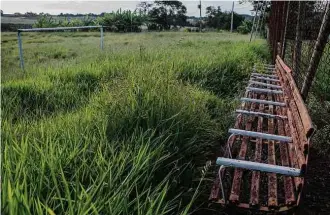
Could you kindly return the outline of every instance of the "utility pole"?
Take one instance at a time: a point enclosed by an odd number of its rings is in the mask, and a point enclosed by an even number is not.
[[[233,0],[232,6],[231,19],[231,28],[230,32],[233,32],[233,25],[234,11],[234,2]]]
[[[200,32],[202,32],[202,20],[201,15],[202,17],[201,12],[202,5],[201,4],[201,0],[200,1],[199,5],[200,13],[200,21],[199,19],[200,24],[199,29],[200,27]]]
[[[254,15],[253,23],[251,31],[250,42],[251,42],[253,34],[255,23],[256,17],[258,12],[259,6],[259,1],[256,9],[255,17]]]

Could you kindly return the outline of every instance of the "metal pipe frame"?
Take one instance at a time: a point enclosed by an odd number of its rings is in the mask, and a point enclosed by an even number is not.
[[[279,82],[281,81],[277,79],[273,79],[264,77],[255,76],[250,78],[255,79],[262,80],[275,82]]]
[[[18,32],[37,32],[52,31],[65,30],[82,29],[87,29],[98,28],[102,28],[106,26],[80,26],[78,27],[64,27],[48,28],[39,28],[23,29],[18,29]]]
[[[234,111],[239,114],[251,115],[263,117],[268,118],[283,119],[287,119],[287,117],[286,116],[276,115],[265,113],[260,112],[256,112],[244,110],[237,109],[239,110]]]
[[[104,37],[103,32],[104,34],[103,30],[103,26],[101,26],[100,31],[101,38],[100,43],[100,47],[102,51],[103,49],[103,45]]]
[[[252,102],[262,104],[274,105],[279,106],[285,107],[286,105],[285,103],[270,101],[266,100],[254,99],[244,97],[244,98],[239,99],[243,102]]]
[[[276,90],[267,89],[261,88],[249,87],[245,88],[248,90],[246,91],[251,91],[259,93],[263,93],[278,94],[282,94],[283,92],[284,91]]]
[[[251,80],[249,81],[250,85],[253,84],[261,86],[262,86],[278,89],[282,89],[282,86],[270,84],[265,83]]]
[[[259,138],[270,140],[285,142],[289,143],[292,142],[292,138],[287,136],[276,135],[264,133],[258,132],[249,131],[237,129],[229,129],[229,131],[228,132],[232,134],[245,136]]]
[[[227,142],[227,146],[230,159],[231,157],[232,159],[232,154],[230,145],[229,144],[229,140],[235,136],[235,134],[231,134],[228,139]]]
[[[100,28],[100,32],[101,36],[100,41],[100,46],[101,50],[103,50],[104,36],[103,28],[107,26],[81,26],[79,27],[66,27],[48,28],[41,28],[23,29],[19,29],[17,30],[18,34],[18,43],[20,62],[20,66],[23,71],[24,71],[24,63],[23,52],[21,34],[23,32],[37,32],[56,31],[68,30],[79,29],[85,29]]]
[[[232,159],[220,157],[218,157],[216,163],[218,165],[230,167],[247,169],[252,170],[264,172],[273,173],[289,176],[297,177],[301,176],[301,170],[299,169],[294,168],[290,167],[282,166],[268,164],[255,162],[242,160]]]
[[[225,203],[226,201],[226,197],[224,192],[222,179],[221,172],[223,168],[224,170],[225,166],[223,165],[221,165],[219,169],[218,174],[220,185],[222,193],[222,197],[224,201]]]
[[[278,80],[278,76],[277,75],[273,75],[260,73],[251,73],[251,76],[258,76],[272,78],[277,78]]]
[[[18,39],[18,46],[19,50],[20,66],[21,68],[24,72],[24,64],[23,51],[22,46],[21,33],[19,32],[17,33]]]

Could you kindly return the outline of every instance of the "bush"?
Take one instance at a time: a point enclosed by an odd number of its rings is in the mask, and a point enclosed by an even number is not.
[[[247,34],[251,32],[252,28],[252,21],[248,20],[244,20],[240,26],[238,26],[237,31],[242,34]]]

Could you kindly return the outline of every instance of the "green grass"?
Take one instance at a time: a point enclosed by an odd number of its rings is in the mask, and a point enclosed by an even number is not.
[[[71,37],[67,33],[23,34],[23,42],[26,71],[22,72],[19,67],[17,45],[14,34],[2,34],[2,126],[1,131],[2,143],[2,212],[7,214],[188,214],[194,207],[194,201],[203,202],[204,186],[213,182],[203,180],[209,167],[208,160],[215,160],[214,154],[227,137],[227,130],[235,118],[231,113],[238,103],[235,98],[241,91],[254,63],[266,62],[268,58],[266,42],[259,40],[249,44],[247,36],[225,33],[173,33],[105,34],[105,51],[99,51],[99,39],[96,32],[89,33],[83,32]]]

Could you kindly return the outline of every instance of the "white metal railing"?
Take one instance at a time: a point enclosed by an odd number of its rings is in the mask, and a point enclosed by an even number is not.
[[[24,71],[24,64],[23,51],[21,35],[22,32],[38,32],[57,31],[70,30],[81,29],[85,29],[100,28],[100,46],[101,50],[103,50],[104,36],[104,27],[107,27],[105,26],[81,26],[77,27],[65,27],[47,28],[41,28],[23,29],[18,29],[18,46],[19,50],[20,66],[23,71]]]

